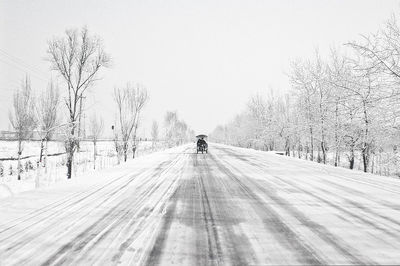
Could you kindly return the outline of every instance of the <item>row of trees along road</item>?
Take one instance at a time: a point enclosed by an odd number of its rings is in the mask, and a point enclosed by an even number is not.
[[[14,93],[13,102],[13,109],[9,113],[9,119],[12,126],[16,132],[18,146],[17,150],[18,158],[18,167],[17,165],[18,180],[21,180],[21,157],[23,150],[23,141],[31,137],[32,134],[35,129],[39,136],[41,141],[40,146],[39,163],[43,163],[43,152],[47,150],[47,143],[51,138],[54,131],[57,127],[58,114],[57,110],[59,105],[59,91],[52,81],[50,82],[47,88],[39,96],[35,96],[32,91],[31,82],[27,76],[23,81],[20,89]]]
[[[176,111],[167,111],[164,117],[165,136],[168,147],[171,147],[183,144],[191,140],[195,134],[193,130],[186,124],[186,122],[180,119]]]
[[[51,65],[51,70],[55,71],[62,79],[63,98],[61,98],[59,87],[50,82],[48,88],[37,96],[33,94],[29,77],[25,78],[21,88],[14,93],[13,108],[10,112],[9,116],[11,124],[17,134],[18,144],[18,169],[22,168],[21,163],[21,156],[23,149],[23,142],[31,137],[34,131],[38,133],[41,140],[40,163],[47,154],[47,142],[52,138],[52,134],[56,131],[63,134],[66,154],[67,178],[71,179],[74,155],[79,147],[80,136],[79,131],[79,123],[83,111],[82,102],[88,91],[99,79],[99,74],[102,69],[110,66],[110,57],[105,51],[100,38],[90,34],[87,28],[79,29],[66,30],[64,37],[55,37],[48,42],[47,59]],[[117,125],[114,131],[118,159],[122,152],[125,162],[127,159],[127,155],[130,139],[134,157],[137,144],[137,131],[140,123],[140,114],[148,99],[147,89],[129,84],[125,87],[114,89],[114,98],[117,105]],[[98,140],[102,133],[104,124],[101,118],[94,115],[90,120],[90,129],[93,142],[94,166],[95,167]],[[66,115],[61,115],[59,109],[66,110]],[[21,180],[20,171],[18,170],[18,179]],[[44,157],[42,151],[46,152]]]
[[[361,40],[347,43],[341,52],[332,48],[330,55],[324,58],[316,51],[314,57],[309,59],[299,59],[292,62],[289,76],[291,87],[288,93],[279,96],[271,90],[267,96],[256,95],[250,99],[245,110],[229,123],[217,127],[210,136],[214,141],[265,150],[283,150],[286,155],[338,166],[343,164],[352,170],[357,164],[365,172],[400,175],[399,167],[398,144],[400,101],[399,97],[400,71],[400,28],[394,16],[377,33],[366,36]]]
[[[140,122],[141,111],[149,99],[148,94],[146,89],[138,85],[134,86],[128,83],[124,88],[115,88],[114,93],[114,97],[117,107],[117,128],[114,129],[115,135],[114,141],[117,154],[119,159],[122,153],[125,162],[127,159],[129,144],[129,140],[131,140],[132,156],[135,157],[137,146],[137,132]]]

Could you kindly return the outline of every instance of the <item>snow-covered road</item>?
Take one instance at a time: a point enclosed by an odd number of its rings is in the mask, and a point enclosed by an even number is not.
[[[210,144],[210,154],[195,154],[192,144],[143,157],[108,171],[97,179],[81,183],[77,182],[54,188],[32,191],[0,201],[0,265],[38,265],[42,264],[91,265],[111,265],[121,263],[125,265],[237,265],[260,264],[266,265],[333,264],[400,264],[400,181],[395,179],[375,176],[272,154],[220,145]]]

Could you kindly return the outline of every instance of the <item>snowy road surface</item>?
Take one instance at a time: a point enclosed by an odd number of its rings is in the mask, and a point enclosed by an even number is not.
[[[336,264],[400,264],[400,182],[395,179],[368,175],[268,153],[210,144],[210,154],[195,154],[193,145],[187,145],[140,158],[104,173],[101,177],[92,181],[78,182],[50,189],[44,189],[25,193],[0,201],[0,265],[51,265],[55,264],[76,265],[172,265],[238,265],[259,264],[286,265],[313,264],[317,265]]]

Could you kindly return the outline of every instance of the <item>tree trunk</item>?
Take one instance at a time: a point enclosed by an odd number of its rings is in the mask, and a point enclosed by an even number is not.
[[[117,157],[117,164],[120,164],[120,146],[118,142],[117,136],[115,134],[114,137],[115,135],[114,140],[115,149]]]
[[[322,160],[323,164],[326,164],[327,154],[326,150],[327,152],[325,137],[324,122],[322,118],[321,129],[321,140],[320,144],[322,153]]]
[[[66,164],[67,168],[67,179],[71,179],[72,175],[73,159],[73,150],[71,146],[71,150],[67,152],[67,160]]]
[[[323,165],[324,164],[326,164],[326,157],[327,159],[326,150],[325,141],[321,141],[322,158]]]
[[[71,179],[72,177],[73,164],[74,154],[77,143],[76,139],[75,138],[75,129],[74,120],[72,116],[71,118],[71,124],[72,126],[70,130],[69,135],[66,140],[65,147],[67,156],[67,160],[66,164],[67,168],[67,179]]]
[[[352,169],[350,170],[354,169],[354,157],[351,157],[349,160],[350,166],[349,164],[349,169]]]
[[[132,159],[134,159],[136,154],[136,144],[134,143],[136,143],[135,139],[136,139],[135,135],[133,138],[132,145]]]
[[[354,142],[352,142],[350,148],[350,153],[349,160],[350,166],[349,164],[349,169],[354,169],[355,158],[354,153],[354,144],[355,146]]]
[[[44,147],[44,143],[45,139],[43,137],[41,140],[40,147],[40,152],[39,161],[41,164],[42,160]]]
[[[289,137],[286,137],[285,140],[285,154],[286,156],[290,156],[290,142]]]
[[[134,160],[136,153],[136,147],[137,146],[133,145],[132,150],[132,157]]]
[[[127,143],[124,143],[123,147],[124,157],[124,162],[128,161],[127,160],[128,147]]]
[[[301,145],[299,142],[298,149],[298,158],[301,159]]]
[[[307,156],[305,156],[306,160],[309,160],[309,147],[308,142],[305,147],[306,153],[305,155]]]
[[[339,164],[339,152],[340,154],[339,147],[340,145],[339,140],[339,136],[338,132],[339,126],[339,106],[338,101],[336,101],[335,110],[335,132],[334,136],[335,140],[335,160],[334,165],[336,168]]]
[[[313,155],[314,149],[313,134],[313,130],[311,126],[310,127],[310,150],[311,148],[310,155],[311,153],[310,160],[313,161],[314,161],[314,153]]]
[[[339,166],[340,160],[340,152],[338,147],[337,146],[335,153],[335,159],[334,166],[337,167]]]
[[[367,144],[363,144],[365,145],[362,151],[363,167],[363,171],[366,172],[367,172],[370,158],[369,149],[368,145]]]
[[[368,142],[369,134],[369,123],[367,110],[366,103],[367,102],[363,101],[364,121],[365,126],[364,135],[364,141],[362,150],[363,168],[364,172],[367,172],[368,164],[369,164],[370,152],[370,146],[371,145],[367,144],[372,142]]]
[[[97,152],[96,141],[93,141],[94,149],[93,154],[94,166],[93,166],[95,170],[96,168],[96,158]]]
[[[18,180],[21,180],[21,167],[22,169],[21,162],[22,146],[22,140],[18,140],[18,155],[17,172]]]

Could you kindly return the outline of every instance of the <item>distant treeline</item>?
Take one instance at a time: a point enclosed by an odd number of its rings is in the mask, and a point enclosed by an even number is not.
[[[288,76],[291,86],[287,94],[277,94],[271,90],[267,96],[256,95],[250,99],[245,110],[239,114],[229,123],[218,126],[210,136],[212,140],[238,146],[266,150],[281,150],[287,155],[336,166],[345,166],[351,169],[357,168],[363,171],[386,175],[400,175],[399,131],[400,127],[400,28],[394,15],[379,31],[358,41],[348,42],[342,52],[332,48],[329,56],[323,58],[317,50],[314,57],[293,60]]]

